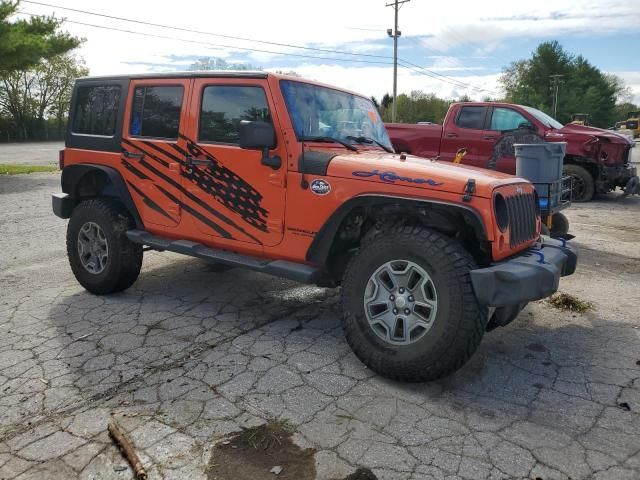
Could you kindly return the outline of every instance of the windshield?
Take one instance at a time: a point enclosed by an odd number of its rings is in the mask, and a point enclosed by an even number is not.
[[[562,124],[550,116],[546,114],[541,111],[531,107],[523,106],[523,108],[537,119],[547,127],[558,129],[562,128],[563,126]]]
[[[316,137],[329,137],[351,143],[355,137],[365,137],[390,149],[392,146],[385,128],[376,108],[370,100],[345,92],[301,82],[286,80],[281,80],[280,85],[298,139]]]

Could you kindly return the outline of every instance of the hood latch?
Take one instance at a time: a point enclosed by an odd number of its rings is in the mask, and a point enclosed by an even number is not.
[[[468,180],[465,186],[464,193],[462,200],[465,202],[470,202],[474,193],[476,192],[476,183],[475,179],[468,179]]]

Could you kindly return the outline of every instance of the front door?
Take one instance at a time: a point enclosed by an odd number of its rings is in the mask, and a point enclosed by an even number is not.
[[[445,126],[441,143],[441,157],[446,160],[453,160],[458,150],[464,148],[468,151],[462,160],[462,164],[476,166],[485,167],[496,139],[488,137],[484,132],[486,118],[488,107],[484,106],[473,106],[465,105],[460,108],[452,122]]]
[[[266,79],[234,79],[232,84],[225,78],[196,78],[194,82],[190,120],[186,137],[185,161],[187,165],[183,174],[183,183],[186,197],[198,200],[198,214],[192,216],[197,229],[206,241],[221,237],[232,243],[236,241],[268,246],[276,245],[282,240],[285,203],[286,169],[286,148],[276,127],[277,147],[269,152],[270,157],[277,155],[283,160],[280,168],[275,170],[262,164],[262,151],[241,149],[239,145],[239,125],[241,120],[262,121],[278,124]]]
[[[496,170],[502,172],[516,175],[516,161],[515,156],[514,143],[531,143],[525,139],[532,135],[537,136],[530,121],[515,109],[507,107],[494,107],[489,114],[491,118],[485,131],[485,136],[492,137],[497,139],[492,156],[496,162]]]
[[[181,220],[180,192],[181,186],[181,159],[175,156],[176,150],[186,147],[182,134],[188,118],[187,100],[190,92],[191,79],[150,79],[148,80],[133,80],[130,87],[123,129],[121,161],[125,180],[144,223],[147,227],[155,226],[158,231],[177,227]]]

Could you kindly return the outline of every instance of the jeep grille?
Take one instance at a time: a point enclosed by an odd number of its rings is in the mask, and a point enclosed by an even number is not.
[[[511,248],[515,247],[536,238],[536,226],[537,210],[536,199],[534,193],[523,193],[505,197],[509,219],[509,235]]]

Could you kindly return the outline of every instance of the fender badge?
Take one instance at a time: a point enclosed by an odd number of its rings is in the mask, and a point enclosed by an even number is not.
[[[316,179],[311,182],[310,187],[311,190],[314,194],[323,196],[328,194],[331,190],[331,185],[327,181],[320,179]]]

